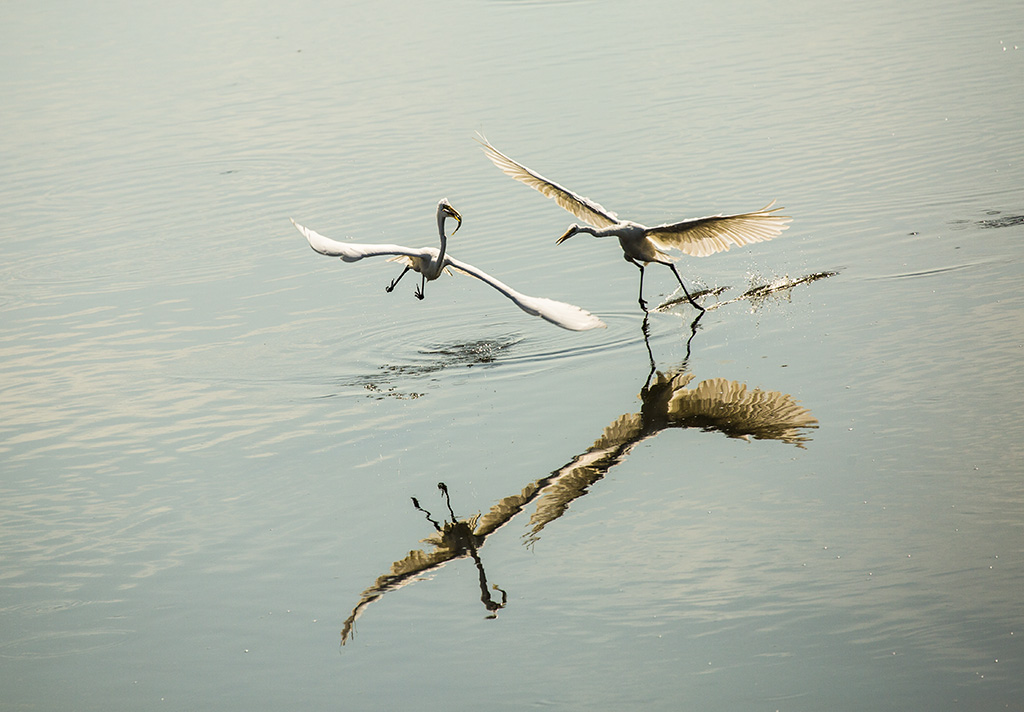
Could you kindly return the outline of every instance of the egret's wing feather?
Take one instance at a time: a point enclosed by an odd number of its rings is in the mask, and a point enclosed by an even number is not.
[[[489,159],[507,175],[535,189],[545,196],[554,200],[558,205],[578,218],[595,227],[602,228],[614,225],[619,222],[615,213],[611,212],[592,200],[581,196],[547,179],[500,152],[481,137],[478,141]]]
[[[646,235],[663,248],[677,248],[687,255],[701,257],[727,250],[732,246],[740,246],[773,239],[788,227],[791,217],[774,214],[783,208],[772,208],[774,201],[766,207],[754,212],[732,215],[717,215],[698,218],[648,228]]]
[[[429,261],[432,255],[437,251],[433,248],[412,248],[390,244],[367,244],[340,242],[326,237],[311,229],[305,227],[292,220],[293,225],[304,235],[314,251],[324,255],[338,257],[347,262],[354,262],[367,257],[384,256],[400,256],[420,258]]]
[[[470,264],[445,256],[445,263],[455,269],[478,279],[493,287],[511,300],[521,309],[529,314],[540,317],[551,323],[569,330],[580,331],[607,326],[598,318],[577,306],[545,298],[533,297],[519,293],[507,285]]]

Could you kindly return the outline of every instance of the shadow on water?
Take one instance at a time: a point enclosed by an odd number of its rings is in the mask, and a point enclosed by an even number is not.
[[[999,228],[1016,226],[1020,225],[1024,225],[1024,215],[1009,215],[996,218],[992,218],[984,220],[978,222],[978,225],[984,228]]]
[[[371,603],[456,559],[471,557],[478,569],[481,597],[490,619],[506,604],[505,592],[495,587],[502,595],[500,604],[491,597],[479,552],[487,538],[529,506],[535,504],[524,539],[527,546],[537,543],[541,531],[567,511],[571,503],[584,495],[616,465],[623,462],[637,444],[671,428],[691,428],[747,440],[775,440],[802,448],[810,439],[806,432],[819,426],[809,410],[796,403],[790,394],[749,388],[744,384],[722,378],[705,379],[690,388],[695,376],[687,371],[689,343],[686,360],[666,372],[659,371],[650,345],[648,323],[645,318],[642,330],[651,365],[639,394],[642,404],[639,412],[621,414],[608,425],[595,442],[555,471],[526,485],[520,492],[501,499],[486,513],[460,519],[454,514],[446,485],[439,484],[451,518],[441,525],[413,498],[414,507],[424,513],[436,531],[421,542],[430,545],[430,551],[414,550],[396,562],[365,591],[345,622],[341,634],[342,646],[354,635],[354,623]],[[698,333],[694,326],[689,341]]]
[[[412,390],[399,389],[393,382],[402,379],[427,377],[447,369],[460,368],[486,367],[496,365],[500,357],[512,351],[523,339],[518,336],[508,335],[493,338],[448,344],[438,344],[419,350],[419,354],[427,358],[424,363],[384,364],[379,367],[377,372],[339,381],[336,385],[340,387],[365,389],[367,397],[378,399],[390,398],[408,400],[422,397],[424,393]]]
[[[714,310],[730,304],[745,300],[750,302],[755,308],[769,297],[787,295],[794,287],[837,275],[837,271],[824,271],[795,278],[786,276],[775,279],[770,282],[753,286],[738,296],[704,306],[707,311]],[[671,298],[658,306],[654,311],[659,312],[666,312],[675,306],[688,301],[685,296]],[[704,296],[720,296],[731,287],[720,287],[694,294],[695,299]]]
[[[629,345],[632,341],[626,338],[606,340],[601,343],[543,352],[529,351],[522,353],[518,352],[525,339],[519,335],[510,334],[491,338],[444,344],[437,344],[417,350],[425,361],[400,364],[381,364],[375,372],[337,380],[333,385],[338,388],[356,388],[364,390],[366,397],[376,399],[414,400],[424,396],[425,392],[396,385],[398,381],[425,378],[450,369],[467,369],[477,367],[492,367],[505,363],[522,363],[564,358],[569,355],[580,355],[596,351],[619,348]],[[770,297],[788,294],[794,287],[836,275],[834,271],[824,271],[797,278],[784,277],[751,287],[738,296],[706,305],[705,310],[710,311],[741,301],[748,301],[755,307]],[[702,301],[709,297],[719,297],[732,287],[724,286],[693,291],[693,298]],[[670,298],[654,309],[651,313],[668,313],[674,307],[687,302],[686,296]],[[696,336],[703,313],[699,313],[690,325],[691,333],[687,346],[687,357],[692,340]],[[320,397],[331,398],[339,393],[329,393]]]
[[[1004,214],[998,210],[991,210],[985,213],[991,217],[979,220],[959,219],[950,221],[950,225],[957,229],[964,229],[976,225],[979,227],[987,229],[994,229],[1024,225],[1024,215],[1018,214]]]

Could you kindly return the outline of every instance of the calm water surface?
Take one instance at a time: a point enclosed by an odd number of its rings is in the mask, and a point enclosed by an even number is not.
[[[84,6],[13,1],[0,8],[0,409],[0,709],[609,709],[809,710],[1024,709],[1024,458],[1022,249],[1024,245],[1024,17],[1015,3],[863,3],[844,8],[740,3],[307,3],[255,10],[246,3]],[[554,247],[571,216],[496,170],[471,141],[475,131],[537,171],[640,223],[754,209],[777,197],[795,221],[779,240],[679,265],[696,288],[730,288],[707,302],[728,301],[754,286],[828,272],[837,274],[710,310],[692,338],[685,304],[644,319],[635,304],[637,275],[612,244],[581,237]],[[450,251],[527,293],[573,302],[603,317],[608,329],[572,334],[524,314],[472,278],[441,278],[417,301],[410,281],[385,294],[398,268],[379,260],[350,266],[311,253],[289,216],[335,239],[435,245],[434,206],[444,196],[466,217]],[[647,272],[648,299],[673,298],[672,275],[656,266]]]

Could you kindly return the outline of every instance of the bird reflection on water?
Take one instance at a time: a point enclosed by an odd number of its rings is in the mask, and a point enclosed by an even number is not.
[[[707,379],[690,388],[694,375],[687,372],[687,361],[667,372],[658,371],[650,345],[647,319],[642,331],[650,360],[650,369],[639,395],[642,404],[639,412],[622,414],[608,425],[594,443],[557,470],[526,485],[521,492],[501,499],[486,513],[458,520],[451,506],[446,485],[439,484],[452,520],[441,525],[413,498],[414,507],[425,513],[436,532],[421,541],[433,547],[431,551],[415,550],[391,565],[390,570],[364,591],[341,631],[342,646],[354,635],[354,623],[371,603],[456,559],[471,557],[478,569],[481,597],[491,619],[507,601],[503,590],[500,603],[491,597],[479,552],[488,537],[533,503],[537,504],[530,518],[525,539],[528,546],[537,543],[541,531],[567,511],[571,503],[586,494],[610,469],[624,460],[636,445],[670,428],[692,428],[747,440],[775,440],[802,448],[810,439],[806,431],[817,427],[819,421],[787,393],[748,388],[745,384],[721,378]]]
[[[477,569],[482,601],[488,612],[487,618],[495,618],[498,611],[506,605],[507,593],[495,584],[492,589],[501,593],[501,602],[495,601],[488,588],[486,576],[479,552],[487,536],[508,522],[519,510],[507,514],[499,503],[486,515],[479,514],[463,519],[457,518],[451,505],[448,489],[444,483],[438,483],[450,515],[450,520],[441,525],[413,496],[412,501],[414,507],[425,514],[435,532],[420,541],[433,547],[429,553],[422,550],[413,550],[404,558],[392,564],[388,573],[378,577],[374,585],[364,591],[359,602],[343,625],[340,644],[345,645],[354,635],[354,624],[366,607],[387,593],[419,580],[425,575],[456,559],[471,557]]]
[[[747,440],[776,440],[802,448],[811,439],[804,431],[817,427],[818,421],[788,394],[749,388],[744,384],[722,378],[707,379],[690,388],[694,375],[687,372],[686,360],[678,367],[665,373],[658,371],[649,340],[649,326],[646,318],[643,324],[643,333],[650,360],[650,369],[639,395],[642,403],[640,412],[623,414],[609,425],[591,447],[541,481],[535,510],[530,519],[527,542],[533,544],[538,540],[540,531],[564,513],[572,501],[583,495],[613,467],[623,461],[636,445],[670,428],[694,428],[709,432],[720,432],[728,437]]]

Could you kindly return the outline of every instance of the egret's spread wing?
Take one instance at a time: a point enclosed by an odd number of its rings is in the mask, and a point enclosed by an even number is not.
[[[569,330],[580,331],[596,328],[602,328],[606,326],[600,319],[577,306],[545,298],[533,297],[520,293],[470,264],[445,256],[445,264],[487,283],[510,299],[521,309],[529,314],[538,316],[556,325]]]
[[[492,146],[482,137],[478,141],[489,159],[507,175],[533,188],[554,201],[561,207],[590,225],[600,228],[609,227],[619,222],[615,214],[590,199],[580,196],[565,188],[549,180],[505,155]]]
[[[783,208],[772,208],[774,201],[766,207],[754,212],[732,215],[718,215],[686,220],[676,223],[648,228],[646,234],[660,246],[667,248],[676,248],[688,255],[702,257],[718,252],[729,250],[732,245],[740,246],[773,239],[788,227],[791,217],[774,214]]]
[[[306,238],[313,250],[323,255],[339,257],[345,262],[354,262],[366,257],[383,256],[402,256],[419,258],[429,261],[436,251],[432,248],[411,248],[398,245],[386,244],[365,244],[341,242],[323,236],[316,232],[297,223],[292,218],[292,223]]]

